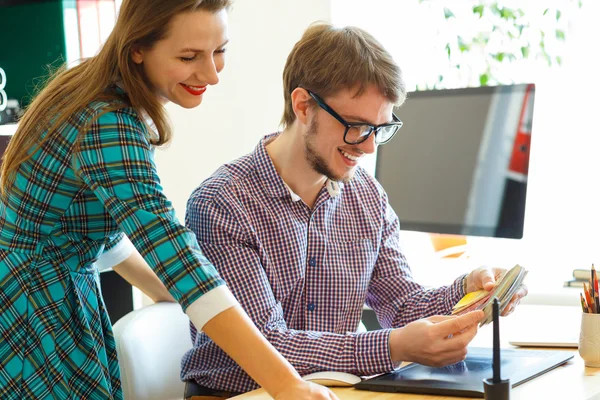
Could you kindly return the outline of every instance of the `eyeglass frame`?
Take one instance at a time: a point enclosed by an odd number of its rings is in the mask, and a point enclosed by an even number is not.
[[[393,122],[381,124],[376,126],[366,123],[349,123],[342,117],[317,94],[309,90],[304,88],[307,92],[316,102],[319,106],[321,108],[341,123],[345,128],[344,136],[343,138],[345,143],[353,145],[360,144],[366,141],[373,133],[377,139],[378,129],[389,126],[398,126],[397,130],[388,139],[383,142],[378,142],[375,138],[375,143],[378,145],[382,145],[389,142],[403,126],[403,122],[392,112],[392,116]],[[355,126],[370,126],[370,131],[367,135],[361,136],[365,138],[358,142],[349,142],[346,138],[348,131]]]

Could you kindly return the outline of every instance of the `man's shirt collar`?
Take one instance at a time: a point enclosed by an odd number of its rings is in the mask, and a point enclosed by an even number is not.
[[[286,184],[278,173],[266,149],[266,145],[276,138],[281,133],[274,133],[264,136],[255,149],[253,156],[256,164],[259,168],[255,169],[266,191],[271,197],[278,198],[285,197],[289,195],[294,203],[302,199]],[[340,194],[343,187],[343,183],[338,182],[328,179],[325,185],[328,193],[331,198],[335,198]]]

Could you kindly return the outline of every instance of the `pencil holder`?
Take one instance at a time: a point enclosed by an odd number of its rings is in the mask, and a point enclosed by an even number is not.
[[[586,313],[582,313],[581,326],[579,340],[579,353],[585,363],[585,367],[592,367],[596,368],[600,367],[600,314]]]

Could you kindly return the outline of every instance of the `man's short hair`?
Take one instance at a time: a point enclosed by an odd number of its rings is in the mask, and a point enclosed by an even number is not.
[[[310,26],[295,45],[288,57],[283,74],[285,108],[281,122],[284,127],[291,125],[296,118],[292,107],[291,94],[297,87],[303,87],[324,97],[334,94],[340,90],[357,88],[357,96],[363,93],[368,86],[375,85],[394,105],[401,105],[406,98],[406,90],[401,71],[391,56],[377,40],[367,32],[357,27],[335,27],[328,23],[319,22]]]

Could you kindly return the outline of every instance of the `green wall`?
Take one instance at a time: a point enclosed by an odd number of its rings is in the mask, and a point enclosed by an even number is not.
[[[57,67],[63,64],[66,57],[66,49],[63,22],[63,2],[59,0],[52,0],[48,1],[21,2],[17,5],[5,7],[0,7],[0,18],[2,29],[0,43],[0,66],[5,70],[7,77],[7,83],[5,89],[9,99],[18,99],[22,107],[28,104],[37,87],[44,82],[49,73],[48,64]]]

